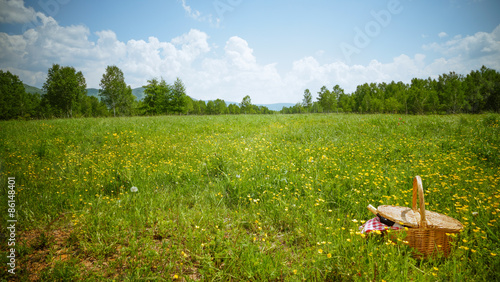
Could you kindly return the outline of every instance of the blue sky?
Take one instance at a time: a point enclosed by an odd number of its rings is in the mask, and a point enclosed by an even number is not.
[[[227,101],[240,102],[244,96],[250,95],[253,103],[295,103],[302,100],[304,89],[309,88],[315,97],[321,86],[325,85],[330,89],[337,83],[350,94],[358,85],[368,82],[410,81],[412,77],[428,78],[452,71],[465,74],[484,65],[500,71],[500,0],[455,0],[435,1],[413,0],[304,1],[218,0],[199,1],[189,0],[106,1],[50,0],[0,0],[0,69],[14,72],[27,84],[42,87],[47,71],[53,63],[72,66],[84,73],[88,87],[99,88],[99,82],[107,65],[117,65],[124,73],[126,82],[134,88],[147,84],[148,78],[161,77],[171,83],[179,76],[186,85],[187,94],[194,98],[208,100],[221,98]]]

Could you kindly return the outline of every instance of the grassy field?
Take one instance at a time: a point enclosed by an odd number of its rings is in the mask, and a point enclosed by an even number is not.
[[[297,281],[449,281],[492,281],[500,279],[500,115],[409,116],[399,115],[319,115],[185,116],[82,119],[0,122],[0,168],[2,227],[7,224],[8,177],[15,177],[17,222],[16,239],[16,275],[7,274],[8,257],[1,255],[0,278],[4,280],[108,280]],[[416,174],[422,177],[428,209],[445,214],[460,220],[465,226],[464,231],[454,237],[451,257],[422,260],[413,258],[410,248],[395,238],[360,235],[358,227],[373,216],[366,208],[367,204],[411,206],[412,180]],[[1,251],[7,254],[7,230],[2,228]]]

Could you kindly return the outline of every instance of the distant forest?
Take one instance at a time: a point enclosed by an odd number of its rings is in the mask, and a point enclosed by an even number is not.
[[[359,85],[353,93],[348,94],[337,84],[330,91],[325,85],[319,90],[317,101],[312,101],[312,96],[309,89],[305,89],[303,101],[290,108],[283,108],[282,113],[316,113],[320,112],[373,113],[433,114],[479,113],[484,112],[500,112],[500,73],[484,66],[479,70],[472,71],[465,76],[452,72],[440,75],[437,79],[427,78],[429,79],[412,78],[410,85],[402,82],[380,83],[374,83]]]
[[[408,84],[401,82],[360,84],[353,93],[346,93],[339,85],[335,85],[331,90],[324,86],[319,90],[317,98],[314,102],[309,88],[304,91],[303,100],[292,107],[285,107],[280,111],[271,111],[267,107],[253,105],[250,96],[245,96],[239,104],[227,104],[224,100],[218,99],[207,102],[193,99],[186,94],[185,87],[179,78],[172,84],[168,84],[164,79],[151,78],[144,87],[143,98],[139,100],[133,93],[131,87],[125,84],[123,72],[117,66],[108,66],[101,80],[100,89],[95,93],[89,93],[83,74],[68,66],[64,67],[54,64],[48,71],[47,79],[41,90],[25,85],[17,75],[0,70],[0,120],[17,119],[32,119],[150,115],[191,115],[248,114],[259,114],[332,113],[388,113],[411,114],[442,114],[500,112],[500,73],[484,66],[479,70],[474,70],[465,76],[452,72],[440,75],[437,79],[425,79],[415,78]]]

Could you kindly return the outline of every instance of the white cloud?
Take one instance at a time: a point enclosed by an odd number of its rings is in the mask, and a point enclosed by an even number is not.
[[[199,11],[193,11],[190,6],[187,5],[185,0],[182,0],[182,5],[184,9],[188,14],[188,15],[194,19],[199,19],[201,14]]]
[[[491,33],[483,32],[477,32],[476,34],[463,37],[460,35],[455,36],[454,38],[443,43],[433,43],[422,46],[425,51],[433,51],[443,56],[443,59],[447,61],[454,61],[459,60],[462,65],[461,69],[468,69],[469,71],[473,69],[480,68],[483,64],[496,69],[500,69],[500,24]],[[456,71],[462,71],[457,69]]]
[[[0,45],[4,51],[0,56],[1,60],[0,66],[3,67],[7,66],[17,68],[26,68],[38,71],[45,69],[53,62],[64,64],[69,64],[78,63],[82,58],[89,58],[91,49],[95,43],[88,41],[89,29],[84,26],[76,26],[60,27],[52,17],[48,17],[38,12],[37,16],[41,24],[34,29],[29,29],[21,35],[8,35],[4,33],[0,33]]]
[[[210,51],[210,48],[208,44],[208,35],[205,33],[195,29],[191,29],[188,33],[173,39],[172,43],[176,45],[180,45],[181,49],[178,51],[178,55],[179,59],[183,60],[188,63],[190,63],[201,54],[205,53]]]
[[[449,35],[445,32],[440,32],[438,35],[438,37],[443,38],[448,36]]]
[[[274,64],[262,65],[258,64],[256,58],[253,54],[253,50],[248,46],[248,42],[241,38],[236,36],[230,38],[226,43],[224,50],[224,55],[220,58],[205,58],[201,64],[201,68],[185,74],[187,89],[195,94],[198,98],[206,100],[220,98],[227,101],[240,102],[243,97],[247,95],[251,96],[254,103],[265,103],[275,101],[279,99],[283,92],[281,78]],[[284,101],[286,96],[280,98]]]
[[[423,69],[425,56],[421,54],[416,54],[413,59],[406,55],[401,55],[395,58],[389,63],[382,63],[376,60],[372,60],[368,65],[348,65],[340,61],[328,64],[320,65],[314,57],[308,57],[294,62],[292,70],[287,75],[286,79],[288,83],[296,83],[298,88],[302,87],[302,89],[309,88],[318,90],[323,85],[331,89],[334,85],[338,84],[348,93],[355,91],[357,85],[374,82],[378,83],[394,81],[403,81],[407,82],[415,76],[419,77],[427,74]]]
[[[0,23],[26,23],[31,21],[35,19],[36,14],[33,8],[25,8],[23,0],[0,0]]]
[[[434,59],[429,59],[429,55],[417,54],[412,57],[404,54],[394,58],[392,62],[382,63],[374,59],[368,65],[348,65],[342,62],[336,62],[328,64],[320,64],[314,57],[308,57],[295,61],[291,70],[286,77],[286,83],[296,84],[297,91],[301,89],[310,88],[312,93],[316,93],[313,89],[318,90],[323,84],[331,89],[335,84],[339,84],[348,93],[355,91],[357,85],[374,82],[402,81],[408,84],[413,77],[423,78],[434,77],[452,71],[459,73],[466,74],[475,69],[479,69],[483,65],[495,69],[500,69],[500,24],[492,33],[479,32],[471,36],[457,36],[443,43],[434,43],[423,46],[423,50],[436,52],[438,56]],[[296,94],[295,101],[299,101],[301,96]]]
[[[465,74],[484,65],[491,68],[500,69],[500,25],[491,33],[479,32],[471,36],[456,36],[442,43],[434,43],[423,46],[423,50],[428,53],[411,55],[402,54],[394,58],[389,62],[372,61],[365,65],[351,65],[341,62],[320,63],[323,52],[316,53],[316,57],[308,56],[293,61],[290,69],[279,73],[275,63],[262,64],[249,43],[243,38],[236,36],[230,37],[223,48],[210,43],[208,34],[199,30],[193,29],[167,42],[151,36],[146,40],[130,40],[126,42],[118,40],[116,34],[110,30],[96,31],[97,40],[91,40],[91,31],[85,25],[61,26],[51,17],[38,13],[36,17],[39,25],[19,35],[0,34],[0,68],[17,74],[26,83],[40,87],[45,81],[46,73],[53,63],[72,66],[84,73],[88,87],[99,87],[99,83],[107,65],[117,65],[124,73],[126,82],[135,88],[146,84],[148,79],[162,77],[171,83],[179,76],[186,85],[188,94],[194,98],[207,100],[220,98],[227,101],[240,102],[244,96],[250,95],[254,103],[300,102],[302,98],[304,89],[309,88],[314,96],[324,84],[330,89],[337,83],[349,93],[355,91],[357,85],[374,82],[402,81],[408,83],[413,77],[426,78],[453,71]]]
[[[187,5],[186,0],[181,0],[183,9],[187,14],[189,17],[197,21],[202,22],[207,22],[212,25],[217,26],[220,22],[219,18],[214,22],[213,18],[214,18],[212,14],[204,15],[199,11],[197,10],[192,9],[191,6]]]
[[[69,65],[83,72],[89,87],[97,87],[107,65],[116,65],[122,69],[128,82],[134,87],[142,86],[150,79],[154,77],[162,77],[172,80],[184,73],[189,73],[190,66],[197,58],[210,51],[207,34],[197,30],[193,30],[168,42],[160,42],[156,37],[150,37],[147,42],[143,40],[130,40],[126,42],[119,41],[113,31],[107,30],[95,32],[98,38],[96,41],[89,40],[90,32],[86,26],[81,25],[61,26],[52,18],[39,13],[38,18],[39,25],[26,31],[21,35],[9,35],[5,33],[0,33],[0,68],[15,71],[23,81],[28,82],[32,85],[40,86],[44,83],[46,71],[54,64]]]
[[[239,37],[235,36],[230,38],[226,45],[224,49],[228,58],[233,65],[239,69],[244,70],[250,70],[255,69],[258,67],[256,63],[256,59],[253,53],[253,49],[249,48],[248,44],[245,40]]]

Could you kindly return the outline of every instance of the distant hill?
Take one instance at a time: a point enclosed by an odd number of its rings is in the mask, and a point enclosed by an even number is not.
[[[273,104],[254,104],[257,106],[262,106],[266,107],[270,110],[275,111],[281,111],[283,107],[292,107],[296,105],[292,103],[275,103]],[[240,103],[236,102],[226,102],[227,105],[234,104],[239,106]]]
[[[99,95],[97,94],[99,94],[99,90],[94,88],[88,88],[86,89],[87,91],[87,96],[93,96],[99,99],[100,99]]]
[[[270,110],[277,111],[281,111],[283,107],[291,107],[295,106],[295,104],[289,103],[276,103],[274,104],[257,104],[257,106],[264,106],[266,107]]]
[[[141,87],[139,88],[132,89],[132,94],[136,97],[138,101],[142,100],[144,97],[144,88]],[[100,99],[99,93],[99,89],[92,88],[88,88],[87,91],[87,95],[96,97]]]
[[[138,101],[143,100],[144,96],[145,96],[144,93],[145,88],[141,87],[133,89],[132,90],[132,94],[136,97]]]
[[[25,84],[24,85],[25,90],[27,93],[38,94],[42,95],[44,93],[42,89],[32,86]]]

